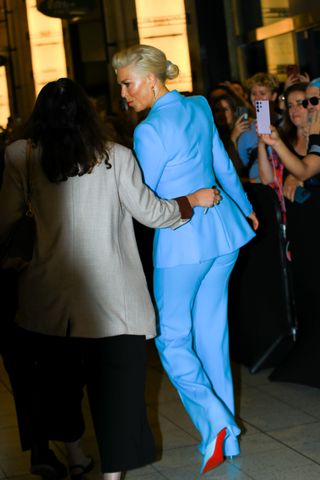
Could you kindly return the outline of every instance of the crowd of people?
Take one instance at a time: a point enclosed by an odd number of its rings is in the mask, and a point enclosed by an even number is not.
[[[167,88],[166,81],[177,77],[180,69],[159,50],[150,46],[137,45],[118,52],[113,59],[113,67],[126,107],[117,115],[110,115],[98,100],[92,101],[72,79],[61,79],[49,83],[41,90],[30,118],[24,128],[15,133],[6,128],[1,135],[0,241],[4,240],[25,209],[25,185],[30,180],[32,208],[36,226],[34,252],[30,265],[17,275],[12,272],[1,272],[3,305],[7,321],[1,351],[12,385],[16,405],[22,448],[31,451],[31,472],[51,480],[65,478],[69,472],[74,479],[79,479],[93,468],[93,460],[82,451],[81,438],[85,430],[80,402],[86,385],[99,451],[103,480],[120,480],[126,471],[154,461],[154,444],[146,413],[144,394],[146,362],[146,339],[154,337],[162,364],[201,436],[202,475],[220,465],[225,458],[240,454],[238,438],[241,432],[235,420],[232,376],[229,355],[228,330],[228,281],[241,247],[253,239],[260,223],[243,187],[246,182],[267,184],[276,191],[284,222],[288,222],[286,202],[307,202],[313,188],[320,190],[320,80],[297,74],[289,76],[281,92],[276,76],[258,72],[245,83],[226,81],[214,86],[207,97],[183,95]],[[154,303],[148,291],[134,232],[133,219],[156,230],[153,249]],[[271,135],[258,135],[255,118],[256,100],[270,100]],[[50,448],[50,440],[65,442],[69,467],[58,461]]]
[[[285,83],[281,86],[276,76],[266,72],[259,72],[245,81],[246,90],[235,89],[232,82],[224,82],[216,86],[210,94],[209,99],[221,138],[240,176],[243,183],[264,184],[275,190],[281,215],[281,221],[286,240],[286,254],[293,287],[291,295],[298,323],[298,337],[294,348],[272,375],[272,379],[290,381],[320,387],[315,365],[319,364],[317,343],[319,336],[318,320],[320,313],[318,305],[318,273],[320,265],[320,257],[317,246],[320,240],[320,230],[316,219],[319,214],[320,186],[320,78],[310,79],[307,74],[294,73],[288,76]],[[257,100],[268,100],[270,106],[271,134],[259,135],[253,107]],[[251,103],[251,108],[247,106],[248,99]],[[252,342],[256,341],[252,332]],[[243,114],[244,107],[248,108]]]

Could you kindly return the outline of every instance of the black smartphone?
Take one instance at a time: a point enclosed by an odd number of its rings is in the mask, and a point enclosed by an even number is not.
[[[248,120],[249,112],[248,113],[248,108],[243,106],[237,106],[236,109],[236,117],[238,118],[242,116],[243,114],[243,121],[244,121]]]
[[[286,67],[287,73],[288,78],[291,75],[298,76],[300,74],[300,70],[298,65],[294,64],[287,65],[287,69]]]
[[[300,204],[304,203],[305,201],[309,199],[311,195],[310,191],[305,188],[301,186],[298,186],[295,192],[294,201]]]

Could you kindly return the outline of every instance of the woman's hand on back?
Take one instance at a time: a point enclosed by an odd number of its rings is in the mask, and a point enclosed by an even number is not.
[[[200,206],[209,208],[215,205],[219,204],[222,198],[218,189],[214,187],[210,188],[201,189],[196,191],[191,194],[187,195],[187,197],[192,207]]]

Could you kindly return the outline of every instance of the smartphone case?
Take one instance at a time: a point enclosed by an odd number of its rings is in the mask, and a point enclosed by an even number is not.
[[[269,101],[267,100],[257,100],[256,103],[256,111],[257,125],[257,129],[259,134],[269,134],[271,133],[270,126],[271,122],[270,120],[270,116]]]

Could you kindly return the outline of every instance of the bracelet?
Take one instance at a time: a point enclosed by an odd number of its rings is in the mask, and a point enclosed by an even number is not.
[[[320,147],[320,134],[312,134],[310,135],[309,136],[309,146],[312,145],[319,145]]]
[[[308,155],[309,154],[314,154],[320,156],[320,134],[311,134],[309,137]]]

